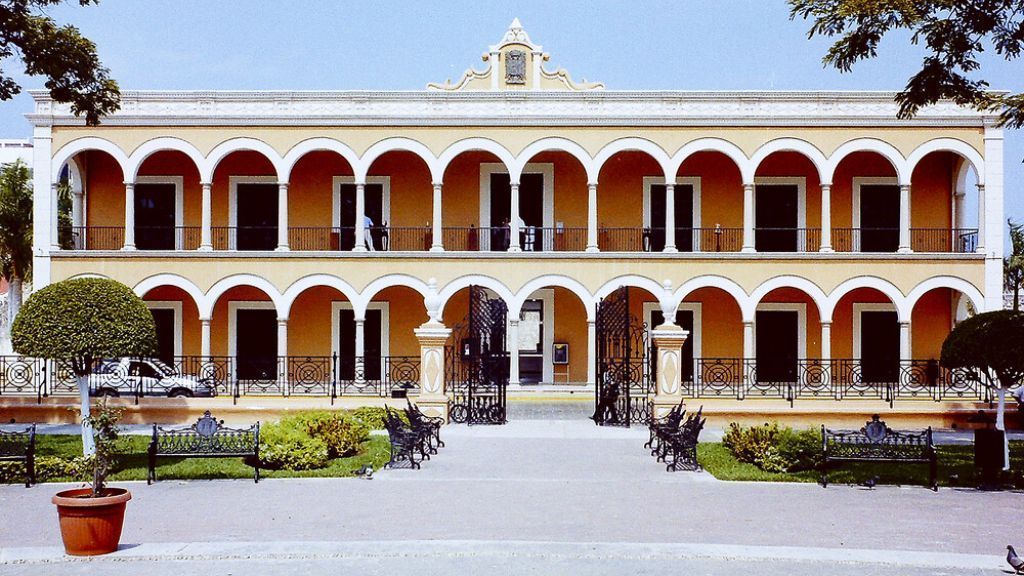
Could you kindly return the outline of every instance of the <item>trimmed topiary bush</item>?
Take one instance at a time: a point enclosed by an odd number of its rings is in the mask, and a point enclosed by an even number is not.
[[[811,429],[797,431],[787,427],[783,428],[774,422],[745,428],[734,422],[729,425],[722,442],[739,461],[753,464],[764,471],[773,473],[792,472],[819,468],[823,458],[821,451],[821,436],[819,431]]]
[[[286,425],[303,430],[311,437],[322,440],[327,445],[329,458],[347,457],[357,453],[361,444],[369,438],[369,429],[366,424],[352,417],[347,417],[344,413],[327,411],[309,411],[290,416],[281,421],[282,425]]]
[[[157,338],[154,320],[146,305],[130,288],[113,280],[97,278],[83,278],[62,281],[47,286],[32,294],[18,314],[12,327],[11,339],[15,351],[23,355],[66,361],[78,380],[83,422],[87,422],[90,416],[89,405],[88,377],[96,360],[129,356],[149,356],[156,352]],[[85,454],[92,454],[95,450],[91,428],[83,423],[83,448]]]
[[[292,470],[304,470],[326,467],[331,459],[356,455],[369,436],[369,430],[366,424],[344,413],[323,410],[298,412],[261,428],[261,463],[268,468],[282,468]]]

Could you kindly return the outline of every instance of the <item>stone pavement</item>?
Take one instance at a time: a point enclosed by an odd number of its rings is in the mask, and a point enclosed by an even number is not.
[[[0,486],[0,574],[82,574],[101,569],[105,574],[278,573],[337,573],[348,568],[367,574],[416,571],[425,574],[460,572],[640,574],[686,571],[704,574],[733,574],[739,571],[763,574],[997,574],[1007,542],[1023,544],[1020,493],[982,493],[971,490],[881,487],[873,490],[844,486],[720,482],[704,473],[668,473],[641,448],[646,431],[600,428],[581,420],[516,421],[502,427],[449,426],[442,434],[448,446],[418,471],[381,471],[372,479],[270,479],[256,485],[249,481],[123,483],[133,491],[123,538],[126,548],[109,559],[67,562],[53,546],[59,542],[55,512],[48,499],[58,486]]]

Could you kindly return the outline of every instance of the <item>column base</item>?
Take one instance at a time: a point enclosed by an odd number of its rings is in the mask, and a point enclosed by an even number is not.
[[[674,246],[665,246],[663,250],[664,253],[678,253],[678,249]]]
[[[120,249],[123,251],[135,251],[136,249],[135,244],[130,244],[132,245],[125,245]]]
[[[598,246],[587,246],[585,250],[585,252],[590,253],[596,253],[600,252],[600,250]]]
[[[443,252],[446,250],[440,245],[434,245],[428,250],[431,252]]]
[[[820,253],[834,253],[833,247],[829,246],[822,246],[818,249]]]
[[[425,415],[433,417],[440,417],[444,419],[445,423],[449,423],[449,399],[446,395],[430,394],[422,394],[415,399],[414,403]]]
[[[212,245],[201,245],[197,250],[197,251],[202,252],[211,252],[214,250],[213,249]]]
[[[354,246],[351,250],[351,252],[368,252],[368,249],[364,246]]]
[[[897,249],[897,253],[902,254],[906,254],[913,253],[912,249],[909,247],[902,246],[904,247],[900,247]]]
[[[290,250],[289,246],[284,245],[280,245],[274,250],[277,252],[286,252],[290,251]]]
[[[741,253],[756,253],[756,251],[755,247],[751,246],[743,246],[741,249]]]
[[[682,395],[656,395],[652,400],[652,418],[663,418],[682,403],[685,409],[685,401]]]
[[[975,253],[984,254],[987,252],[985,247],[983,246],[978,246],[975,251]]]
[[[509,253],[521,253],[522,251],[521,247],[510,247],[508,250]]]

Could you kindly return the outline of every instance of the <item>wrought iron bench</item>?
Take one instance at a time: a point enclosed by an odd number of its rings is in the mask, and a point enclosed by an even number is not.
[[[652,418],[649,424],[649,440],[643,447],[651,449],[651,454],[656,455],[660,449],[661,433],[663,432],[676,430],[685,416],[685,402],[681,402],[680,404],[672,408],[671,412],[660,418]]]
[[[658,460],[665,463],[667,471],[687,470],[694,471],[701,468],[698,462],[697,453],[698,437],[707,419],[701,417],[701,410],[683,419],[676,429],[662,429],[659,433],[659,449],[657,453]]]
[[[427,457],[423,448],[423,435],[417,432],[410,424],[405,422],[396,411],[389,407],[385,407],[385,427],[388,433],[390,442],[390,457],[389,462],[385,464],[384,468],[396,468],[404,464],[413,469],[420,469],[420,464],[417,455],[418,451],[421,459]]]
[[[421,435],[426,443],[426,449],[432,454],[436,454],[438,448],[444,447],[444,443],[440,438],[440,430],[444,423],[444,419],[439,417],[430,417],[420,411],[418,407],[408,402],[407,406],[404,410],[411,427]]]
[[[35,442],[36,426],[33,424],[22,431],[0,432],[0,461],[24,461],[25,473],[25,486],[28,487],[35,482]]]
[[[825,488],[828,484],[828,465],[835,462],[866,462],[923,463],[929,466],[930,487],[937,491],[937,457],[933,442],[931,426],[921,432],[893,431],[876,414],[858,431],[837,431],[829,430],[822,426],[822,438],[823,464],[821,481]]]
[[[187,429],[165,429],[154,425],[151,441],[148,448],[148,467],[147,484],[157,481],[156,466],[158,458],[208,458],[231,457],[251,457],[254,470],[254,480],[257,484],[260,478],[259,455],[259,422],[246,429],[230,428],[223,426],[223,420],[214,419],[209,411],[205,411],[203,416]]]

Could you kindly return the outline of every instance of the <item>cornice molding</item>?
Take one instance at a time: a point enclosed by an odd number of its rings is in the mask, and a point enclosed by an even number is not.
[[[997,116],[944,101],[924,109],[912,120],[898,120],[894,92],[634,91],[603,91],[577,92],[521,91],[478,92],[389,91],[123,91],[121,110],[103,119],[104,126],[238,125],[251,126],[495,125],[500,126],[546,125],[551,126],[916,126],[983,127]],[[54,103],[46,91],[29,91],[35,101],[35,111],[25,116],[36,126],[84,126],[84,120],[73,115],[69,105]]]

